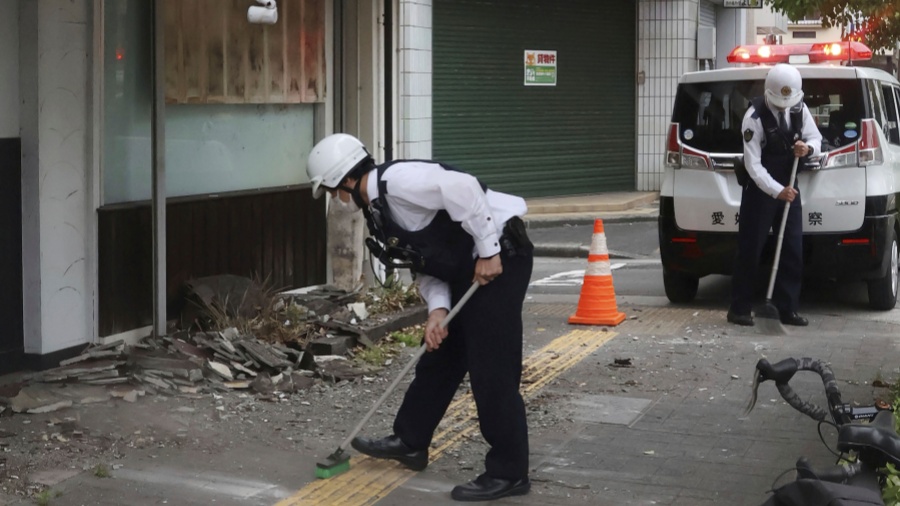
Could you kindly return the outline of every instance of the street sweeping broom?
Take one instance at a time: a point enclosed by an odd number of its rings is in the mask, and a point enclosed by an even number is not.
[[[315,474],[317,478],[326,479],[350,470],[350,454],[346,451],[349,444],[375,412],[383,403],[409,371],[419,360],[428,348],[423,343],[412,358],[404,367],[382,395],[358,424],[350,433],[340,445],[337,450],[328,456],[321,462],[317,462]],[[479,282],[474,282],[471,286],[440,324],[441,328],[445,328],[473,294],[479,286]]]

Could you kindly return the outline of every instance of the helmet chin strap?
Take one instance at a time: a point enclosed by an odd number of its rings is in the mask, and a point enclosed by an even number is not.
[[[361,195],[360,188],[362,178],[358,178],[355,183],[353,187],[351,188],[343,184],[343,183],[336,188],[346,191],[351,196],[357,206],[361,209],[365,209],[367,205],[363,200]]]

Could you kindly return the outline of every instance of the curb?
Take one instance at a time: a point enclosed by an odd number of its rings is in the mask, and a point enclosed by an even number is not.
[[[590,251],[590,245],[585,245],[578,243],[545,243],[541,244],[534,244],[533,257],[570,258],[586,258]],[[609,259],[627,260],[645,259],[645,256],[610,250],[609,251]]]
[[[527,228],[550,228],[567,225],[592,225],[596,219],[602,219],[604,223],[642,222],[651,221],[657,221],[658,217],[658,210],[654,209],[652,213],[636,214],[619,214],[615,215],[593,214],[574,214],[568,215],[564,214],[556,215],[526,215],[523,219]]]

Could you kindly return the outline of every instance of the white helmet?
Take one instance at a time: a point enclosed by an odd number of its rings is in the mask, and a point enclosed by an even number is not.
[[[348,134],[338,133],[326,137],[314,146],[308,158],[307,171],[311,183],[314,198],[320,198],[325,192],[327,188],[335,188],[347,175],[355,167],[362,161],[370,156],[362,142],[353,136]]]
[[[788,109],[799,103],[803,99],[802,83],[802,79],[798,70],[790,64],[777,64],[768,72],[765,82],[765,95],[770,104],[776,107],[784,109]]]

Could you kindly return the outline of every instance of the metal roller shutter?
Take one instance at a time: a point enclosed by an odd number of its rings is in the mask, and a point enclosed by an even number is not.
[[[547,0],[433,0],[433,156],[472,173],[493,188],[529,197],[634,190],[635,170],[635,135],[636,2],[619,4],[616,8],[595,0],[569,0],[562,2]],[[524,50],[557,50],[557,86],[524,86]]]
[[[702,0],[699,3],[699,8],[698,17],[700,26],[707,26],[716,27],[716,5],[708,1]]]

